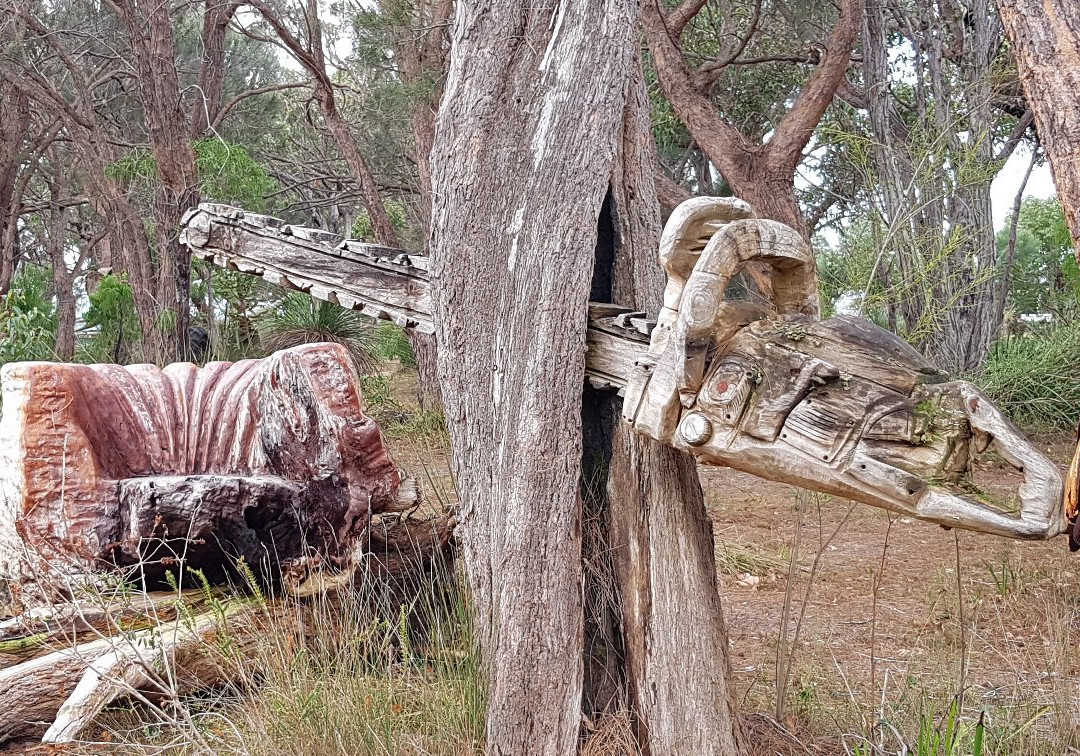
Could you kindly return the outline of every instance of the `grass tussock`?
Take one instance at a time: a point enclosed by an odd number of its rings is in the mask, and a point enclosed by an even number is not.
[[[148,707],[128,702],[104,714],[96,732],[80,747],[98,752],[102,746],[116,753],[221,754],[470,754],[482,751],[486,697],[466,604],[457,576],[444,576],[447,580],[421,592],[409,605],[400,604],[396,616],[387,609],[387,594],[375,586],[346,589],[302,599],[268,598],[255,622],[224,626],[199,653],[221,669],[222,685],[194,696],[166,695],[167,705]]]
[[[1073,429],[1080,414],[1080,330],[1074,323],[1036,328],[1027,333],[1002,339],[995,343],[982,374],[977,381],[990,397],[1016,422],[1025,429],[1047,431]]]

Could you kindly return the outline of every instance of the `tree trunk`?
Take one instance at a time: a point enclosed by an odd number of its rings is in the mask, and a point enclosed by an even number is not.
[[[439,383],[437,368],[437,345],[435,337],[431,334],[422,333],[418,331],[408,331],[408,338],[416,363],[418,379],[418,399],[422,409],[438,409],[442,407],[442,394]]]
[[[7,81],[0,80],[0,102],[4,103],[0,110],[0,295],[7,294],[14,274],[16,241],[18,225],[20,197],[15,196],[16,179],[23,159],[23,144],[28,132],[30,115],[29,101],[25,94]]]
[[[76,312],[76,304],[73,288],[74,275],[68,270],[65,258],[69,210],[55,203],[62,198],[54,181],[49,180],[50,193],[54,203],[47,214],[44,240],[52,270],[53,290],[57,300],[57,329],[55,345],[56,356],[62,362],[70,362],[74,359]]]
[[[619,401],[611,401],[612,436],[607,494],[610,503],[611,541],[621,607],[624,672],[642,751],[654,754],[735,754],[741,752],[732,696],[726,634],[715,578],[714,544],[694,461],[687,455],[631,432],[619,419]],[[620,149],[612,176],[611,202],[614,237],[612,301],[651,313],[660,310],[665,277],[658,260],[660,217],[652,166],[655,160],[644,81],[637,61],[630,81]]]
[[[154,327],[156,339],[144,332],[144,343],[150,338],[149,352],[164,362],[188,357],[187,339],[190,316],[190,256],[179,240],[179,221],[186,210],[198,204],[198,184],[194,151],[189,141],[190,126],[181,95],[170,2],[143,3],[136,0],[111,0],[126,25],[135,65],[137,85],[161,185],[155,195],[153,207],[158,258],[164,270],[158,278],[157,296],[159,310],[171,309],[176,317],[171,328]]]
[[[1005,32],[1012,44],[1028,105],[1033,112],[1039,140],[1049,158],[1054,179],[1072,237],[1078,260],[1080,260],[1080,110],[1077,106],[1077,94],[1080,90],[1080,6],[1073,0],[998,0],[998,9]]]
[[[707,4],[700,2],[685,3],[665,14],[656,0],[647,0],[643,5],[642,20],[657,76],[666,97],[696,143],[722,175],[735,194],[752,205],[759,217],[780,221],[794,228],[808,239],[811,232],[800,209],[795,192],[794,175],[813,132],[844,79],[852,49],[857,39],[863,0],[842,0],[832,33],[824,43],[820,63],[786,114],[776,126],[768,142],[760,144],[751,141],[717,113],[705,87],[699,85],[684,61],[678,43],[685,25]]]
[[[623,110],[626,72],[633,58],[635,3],[618,0],[599,5],[572,0],[554,9],[523,2],[462,2],[457,9],[452,57],[432,156],[434,307],[439,350],[438,361],[461,503],[459,527],[484,655],[490,672],[487,745],[491,753],[573,753],[578,745],[583,669],[580,465],[582,449],[581,396],[584,373],[586,313],[600,208],[608,186]]]
[[[394,27],[392,35],[395,56],[403,82],[425,95],[410,104],[414,155],[420,199],[420,216],[426,238],[430,237],[431,217],[431,154],[435,137],[435,118],[442,92],[442,83],[446,67],[446,28],[453,4],[450,0],[439,0],[435,3],[414,5],[397,0],[381,0],[380,9],[389,17],[408,17],[412,23]],[[417,366],[419,385],[419,396],[422,407],[442,407],[442,397],[437,374],[437,349],[434,337],[426,334],[410,333],[409,338]],[[425,89],[431,82],[436,82],[429,92]]]
[[[221,109],[225,74],[225,48],[228,26],[238,7],[239,3],[225,2],[218,0],[207,0],[203,11],[202,48],[202,61],[199,71],[199,82],[193,107],[190,134],[191,138],[195,139],[205,136],[217,118]]]
[[[316,83],[316,98],[320,104],[327,127],[342,153],[347,165],[357,181],[364,206],[368,213],[376,241],[380,244],[392,247],[398,246],[397,236],[383,203],[373,176],[357,145],[345,120],[337,109],[332,90]]]
[[[869,0],[863,22],[863,75],[866,92],[860,104],[868,110],[874,171],[868,178],[885,227],[879,241],[882,250],[880,267],[897,285],[903,335],[948,371],[970,375],[984,364],[999,323],[996,307],[996,251],[991,218],[990,186],[995,158],[993,151],[992,72],[999,41],[988,0],[971,4],[961,15],[959,5],[927,0],[909,10],[909,28],[917,28],[916,19],[941,16],[943,33],[963,29],[962,46],[951,37],[919,32],[920,61],[913,70],[912,92],[917,123],[905,124],[898,113],[901,107],[891,89],[890,36],[895,8],[884,0]],[[938,145],[930,149],[919,136],[926,133],[941,134]],[[955,166],[965,160],[984,169],[959,171]],[[953,63],[961,69],[957,77],[944,73]]]

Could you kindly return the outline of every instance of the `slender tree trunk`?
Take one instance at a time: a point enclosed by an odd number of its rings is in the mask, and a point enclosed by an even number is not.
[[[76,302],[72,290],[72,281],[69,275],[54,276],[54,283],[57,300],[57,332],[55,346],[56,357],[62,362],[70,362],[74,360],[75,348]]]
[[[387,246],[398,246],[397,235],[386,211],[373,176],[354,139],[346,121],[337,109],[332,90],[316,83],[316,98],[320,103],[327,128],[337,144],[350,170],[357,180],[363,204],[368,213],[377,242]]]
[[[67,237],[69,210],[55,203],[63,197],[56,182],[50,179],[50,193],[54,203],[47,213],[44,240],[52,271],[53,290],[57,300],[57,327],[55,350],[58,359],[63,362],[70,362],[74,358],[76,311],[76,305],[73,289],[73,274],[68,270],[65,254]]]
[[[14,272],[17,230],[21,198],[15,195],[16,179],[23,160],[24,141],[28,133],[30,116],[29,101],[25,94],[9,82],[0,80],[0,158],[0,296],[8,292]]]
[[[415,5],[407,0],[379,0],[382,12],[392,18],[407,18],[412,22],[394,27],[392,36],[395,56],[400,74],[405,83],[424,95],[410,103],[414,154],[420,198],[420,220],[426,232],[425,239],[430,236],[431,210],[431,154],[435,138],[436,115],[442,92],[441,82],[446,70],[446,28],[453,6],[452,0],[443,0]],[[442,407],[442,397],[437,374],[437,346],[433,336],[412,331],[408,337],[416,360],[419,383],[419,397],[422,407]]]
[[[200,66],[198,88],[192,107],[190,137],[196,139],[206,135],[221,110],[225,75],[225,48],[228,26],[239,5],[225,0],[206,0],[203,12],[202,47],[202,62]]]
[[[1074,0],[998,0],[998,7],[1004,30],[1012,45],[1025,95],[1033,114],[1040,142],[1049,158],[1054,179],[1072,237],[1078,260],[1080,260],[1080,108],[1076,105],[1080,89],[1080,5]]]
[[[632,0],[614,0],[601,4],[570,0],[555,9],[521,1],[493,3],[477,1],[459,3],[453,34],[453,51],[432,157],[434,305],[439,350],[438,359],[461,503],[459,529],[485,657],[490,671],[487,746],[495,754],[573,753],[577,746],[581,717],[583,666],[580,465],[582,451],[581,396],[584,373],[586,311],[600,208],[607,189],[620,127],[626,72],[632,58],[635,6]]]
[[[1019,218],[1023,198],[1028,182],[1039,158],[1039,149],[1032,149],[1032,154],[1026,171],[1015,196],[1011,211],[1009,229],[1009,236],[1007,244],[1005,258],[1001,265],[1001,281],[998,289],[995,307],[997,324],[1000,329],[1004,320],[1004,316],[1010,290],[1018,238]]]
[[[153,207],[158,258],[163,268],[156,292],[159,310],[171,310],[176,318],[173,328],[155,329],[158,337],[155,341],[144,332],[144,342],[150,339],[149,350],[162,361],[186,360],[188,353],[187,339],[190,316],[190,255],[179,239],[180,220],[185,211],[199,202],[198,184],[194,151],[189,141],[191,128],[181,95],[170,2],[159,0],[110,0],[126,26],[136,71],[136,81],[161,186],[156,191]]]

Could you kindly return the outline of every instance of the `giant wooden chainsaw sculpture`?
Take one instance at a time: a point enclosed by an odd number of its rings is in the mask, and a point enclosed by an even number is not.
[[[591,305],[586,375],[596,387],[617,389],[624,395],[623,418],[638,432],[691,453],[703,463],[728,466],[766,478],[848,498],[943,525],[1022,539],[1045,539],[1065,532],[1076,518],[1075,461],[1068,492],[1061,474],[973,384],[950,379],[899,338],[859,318],[818,319],[815,267],[810,248],[796,232],[780,223],[753,218],[748,204],[731,198],[694,198],[673,212],[661,238],[660,259],[669,277],[663,308],[656,320],[609,305]],[[426,259],[219,205],[203,205],[186,216],[184,238],[196,257],[423,331],[432,332]],[[973,459],[991,447],[1024,476],[1014,498],[1000,501],[979,490],[970,479]],[[771,270],[772,303],[760,305],[724,299],[729,283],[749,262]]]

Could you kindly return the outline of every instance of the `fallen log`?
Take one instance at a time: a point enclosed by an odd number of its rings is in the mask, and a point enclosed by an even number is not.
[[[236,663],[259,638],[259,633],[240,630],[262,615],[269,616],[266,606],[258,601],[234,599],[211,606],[201,592],[153,594],[96,608],[107,619],[90,634],[92,638],[62,643],[54,650],[0,669],[0,743],[17,738],[40,735],[45,743],[73,742],[106,706],[120,697],[130,697],[155,707],[154,700],[173,699],[207,686],[230,681],[238,668]],[[141,616],[142,630],[124,632],[121,617]],[[218,635],[230,638],[229,653],[225,655],[214,641]],[[34,620],[23,618],[24,625]]]

